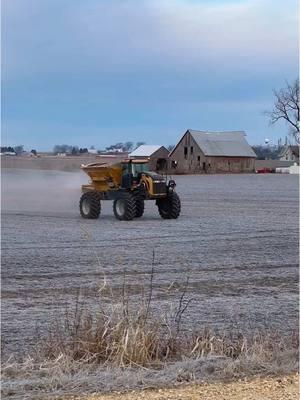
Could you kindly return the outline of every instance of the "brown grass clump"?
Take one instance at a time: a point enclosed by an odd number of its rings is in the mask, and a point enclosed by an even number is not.
[[[83,300],[78,297],[73,312],[67,311],[63,318],[51,324],[46,335],[40,340],[39,356],[45,359],[56,359],[60,357],[66,357],[72,360],[88,363],[94,363],[109,366],[124,367],[128,366],[157,367],[169,361],[176,361],[188,358],[196,359],[212,355],[224,357],[234,360],[239,359],[256,359],[263,362],[270,362],[278,354],[291,349],[298,351],[299,343],[297,334],[293,335],[288,338],[270,331],[258,331],[249,336],[238,331],[220,334],[215,333],[212,329],[205,328],[201,331],[185,331],[182,326],[182,317],[192,299],[185,299],[188,279],[179,300],[178,305],[171,315],[164,315],[155,310],[152,303],[152,293],[153,271],[152,272],[148,298],[142,297],[140,303],[129,307],[129,302],[124,282],[121,300],[116,306],[101,307],[96,311],[90,310],[85,304]],[[111,293],[110,303],[115,305],[116,301]],[[104,304],[100,291],[99,304]]]
[[[190,354],[198,358],[212,354],[224,356],[234,360],[240,358],[251,358],[256,357],[262,360],[269,360],[277,354],[290,349],[298,350],[299,346],[298,334],[295,332],[291,335],[287,337],[284,337],[278,333],[267,330],[254,332],[252,335],[243,334],[240,332],[232,332],[221,334],[215,334],[212,330],[204,329],[204,331],[199,335],[194,336],[192,341],[195,345]]]
[[[63,324],[56,323],[50,327],[47,337],[42,343],[42,350],[47,358],[54,358],[61,354],[66,355],[76,360],[94,361],[103,364],[111,364],[119,366],[134,365],[146,365],[161,359],[166,351],[163,336],[161,321],[156,321],[148,318],[143,308],[130,315],[123,310],[122,307],[116,307],[108,312],[101,311],[93,315],[89,310],[76,310],[74,314],[68,314]]]

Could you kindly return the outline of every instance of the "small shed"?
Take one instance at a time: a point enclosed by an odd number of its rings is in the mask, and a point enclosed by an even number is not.
[[[129,154],[129,158],[134,159],[149,159],[149,166],[150,170],[155,171],[165,171],[168,167],[168,158],[169,152],[164,146],[160,145],[141,145]]]
[[[238,173],[243,172],[254,172],[254,163],[256,155],[252,148],[247,142],[245,138],[246,134],[242,131],[218,132],[213,132],[199,131],[188,129],[170,154],[170,165],[172,173],[201,173],[234,172]]]

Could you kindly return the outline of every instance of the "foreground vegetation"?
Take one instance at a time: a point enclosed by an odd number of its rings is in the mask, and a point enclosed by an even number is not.
[[[97,312],[85,309],[82,303],[78,302],[75,311],[66,313],[64,320],[55,322],[50,326],[46,336],[41,340],[37,356],[47,360],[55,360],[60,357],[84,363],[94,363],[98,365],[122,368],[129,367],[149,367],[160,368],[167,362],[175,362],[186,358],[195,359],[211,356],[225,357],[233,360],[255,358],[259,359],[262,363],[272,362],[280,354],[291,349],[298,349],[298,336],[296,332],[289,337],[285,337],[267,329],[245,333],[237,331],[219,333],[211,328],[204,328],[200,330],[185,330],[181,323],[183,315],[189,304],[188,300],[184,301],[182,296],[177,307],[171,315],[163,315],[157,310],[151,308],[151,298],[130,310],[127,300],[118,305]]]
[[[117,298],[105,282],[95,297],[96,308],[89,306],[84,297],[79,295],[72,310],[66,309],[64,314],[53,320],[46,330],[40,334],[35,350],[21,361],[11,358],[5,359],[2,372],[3,382],[3,394],[15,399],[23,393],[29,393],[30,398],[42,398],[42,394],[76,394],[93,392],[169,385],[174,383],[231,379],[259,374],[281,374],[297,371],[299,342],[297,331],[285,337],[270,329],[243,332],[239,329],[221,333],[211,328],[198,329],[192,326],[188,329],[183,322],[185,313],[192,299],[187,297],[188,279],[184,286],[177,303],[172,305],[167,313],[157,309],[153,297],[153,281],[154,273],[152,268],[149,286],[144,288],[138,304],[132,302],[124,279],[121,295]]]

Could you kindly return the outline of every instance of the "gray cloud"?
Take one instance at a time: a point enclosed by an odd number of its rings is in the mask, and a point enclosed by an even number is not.
[[[210,3],[171,1],[88,1],[27,0],[9,0],[4,7],[4,19],[6,26],[4,35],[5,67],[5,76],[10,79],[40,75],[74,74],[86,71],[96,73],[109,75],[116,71],[120,75],[133,71],[151,71],[155,68],[176,71],[204,71],[210,68],[227,72],[232,70],[248,72],[257,70],[266,74],[271,65],[274,69],[279,62],[278,69],[284,66],[289,69],[291,62],[295,62],[297,55],[297,21],[288,4],[294,5],[295,1],[288,1],[283,7],[270,0],[250,1],[228,4],[211,5]]]
[[[37,143],[40,137],[40,142],[50,147],[61,139],[65,141],[71,136],[81,146],[86,140],[95,145],[115,140],[123,140],[125,136],[131,139],[144,140],[151,134],[155,142],[166,135],[166,143],[172,141],[171,137],[188,127],[207,129],[245,129],[258,135],[259,130],[269,131],[260,113],[272,103],[272,87],[281,87],[285,79],[293,79],[298,71],[298,18],[296,1],[247,0],[243,1],[139,0],[10,0],[3,3],[2,72],[4,102],[3,115],[4,134],[8,141]]]

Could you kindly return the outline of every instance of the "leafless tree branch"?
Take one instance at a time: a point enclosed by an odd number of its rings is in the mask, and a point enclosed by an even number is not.
[[[284,120],[288,124],[291,129],[290,133],[297,143],[300,144],[300,119],[299,96],[299,79],[296,79],[293,84],[286,82],[286,87],[278,91],[274,90],[273,92],[275,97],[274,106],[272,111],[266,113],[269,117],[270,124],[274,124],[280,120]]]

